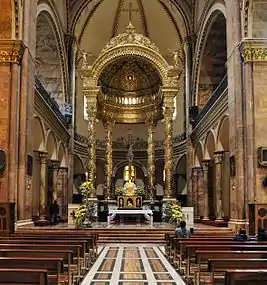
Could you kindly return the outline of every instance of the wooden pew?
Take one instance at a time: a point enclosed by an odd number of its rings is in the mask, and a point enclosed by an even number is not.
[[[95,258],[97,257],[97,243],[99,235],[97,233],[89,232],[88,229],[84,230],[80,229],[81,230],[67,229],[63,229],[65,230],[60,229],[56,229],[48,230],[50,229],[43,230],[37,229],[25,230],[19,229],[21,230],[16,231],[15,236],[18,235],[27,235],[31,234],[43,236],[43,235],[48,236],[46,235],[53,236],[63,236],[67,237],[67,236],[75,238],[78,237],[83,237],[92,238],[93,242],[93,247]]]
[[[57,257],[62,258],[63,262],[63,265],[66,265],[67,269],[67,273],[69,282],[69,284],[72,284],[73,277],[72,274],[71,266],[73,263],[73,251],[69,250],[50,250],[30,249],[16,249],[12,248],[2,249],[0,247],[0,257],[27,257],[25,258],[31,257],[35,257],[39,258],[40,257],[49,258],[53,258]]]
[[[60,244],[32,244],[34,243],[28,244],[20,244],[12,243],[10,244],[0,244],[0,249],[6,249],[10,248],[17,249],[42,249],[46,250],[50,249],[51,250],[56,250],[60,249],[63,250],[72,250],[74,255],[77,259],[77,263],[75,267],[75,270],[77,274],[76,278],[81,278],[81,264],[80,260],[81,254],[80,255],[82,245]]]
[[[205,281],[204,282],[205,284],[209,284],[214,285],[217,280],[222,281],[224,280],[224,274],[227,270],[236,269],[248,269],[252,270],[256,269],[260,270],[262,269],[267,270],[267,259],[251,259],[253,258],[247,259],[243,259],[237,258],[239,259],[210,259],[208,263],[208,271],[211,273],[210,276],[205,276],[204,280],[199,280],[197,284],[199,285],[201,281]]]
[[[242,242],[243,243],[231,244],[209,244],[211,245],[204,244],[186,245],[185,257],[187,260],[186,271],[186,275],[190,277],[190,273],[191,259],[195,257],[195,252],[198,250],[224,250],[233,251],[237,250],[244,251],[267,251],[267,244],[256,244],[258,243],[250,244],[246,243]]]
[[[64,275],[63,262],[64,261],[60,258],[39,258],[19,257],[0,257],[0,268],[12,268],[19,269],[17,268],[26,269],[43,269],[47,270],[48,274],[48,278],[49,284],[55,284],[59,285],[60,283],[64,283],[68,282],[69,284],[68,276]]]
[[[24,269],[14,268],[0,268],[0,284],[7,285],[29,284],[30,285],[48,285],[48,275],[47,270],[41,269]]]
[[[267,270],[250,270],[240,269],[237,269],[233,270],[227,270],[225,274],[225,280],[224,284],[227,285],[267,285]]]
[[[237,259],[237,258],[241,260],[246,259],[266,259],[267,257],[267,251],[230,251],[216,250],[212,251],[208,250],[197,250],[195,253],[196,258],[195,256],[196,271],[194,272],[195,276],[194,277],[195,283],[199,283],[202,276],[207,272],[209,260],[228,259]],[[186,277],[189,278],[191,277]]]

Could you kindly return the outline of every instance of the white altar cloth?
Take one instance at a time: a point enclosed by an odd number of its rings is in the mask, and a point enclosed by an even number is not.
[[[108,217],[108,225],[110,224],[113,219],[114,219],[117,214],[130,215],[139,214],[144,215],[147,220],[149,221],[151,226],[153,225],[153,214],[152,210],[148,210],[138,209],[134,210],[128,209],[115,209],[113,210],[109,210]]]

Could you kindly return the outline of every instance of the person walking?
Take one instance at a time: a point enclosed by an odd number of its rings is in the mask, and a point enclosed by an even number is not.
[[[55,200],[53,204],[51,205],[50,209],[51,221],[52,225],[56,225],[58,222],[59,207],[56,200]]]

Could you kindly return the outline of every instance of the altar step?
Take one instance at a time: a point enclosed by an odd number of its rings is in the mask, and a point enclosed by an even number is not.
[[[122,229],[117,229],[117,231],[112,231],[104,230],[103,232],[99,233],[99,238],[98,243],[152,243],[164,243],[165,239],[165,233],[169,232],[169,230],[167,231],[162,230],[148,229],[144,230],[136,228],[137,229],[126,229],[120,230]]]

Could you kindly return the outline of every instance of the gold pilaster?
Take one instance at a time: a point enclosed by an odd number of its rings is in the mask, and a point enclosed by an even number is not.
[[[25,46],[21,40],[0,40],[0,63],[15,63],[20,64],[25,48]]]
[[[239,49],[245,63],[250,62],[266,62],[267,60],[267,40],[265,39],[245,39],[241,44]]]
[[[203,174],[203,206],[204,212],[203,210],[204,217],[203,215],[203,220],[208,220],[209,218],[209,209],[208,192],[208,174],[210,162],[210,160],[205,160],[201,162],[201,163]]]
[[[105,198],[107,199],[111,199],[111,194],[112,176],[112,172],[113,166],[112,155],[113,151],[112,142],[112,130],[114,125],[114,121],[106,121],[104,123],[106,138],[106,160],[105,164],[106,180],[106,185]]]
[[[216,176],[216,220],[222,220],[223,213],[222,212],[222,197],[223,171],[224,153],[225,152],[217,152],[216,154],[215,152],[213,157],[214,157]]]
[[[45,215],[46,213],[46,206],[47,188],[47,159],[48,155],[47,152],[39,152],[40,166],[40,182],[39,205],[39,215]]]
[[[148,158],[147,156],[148,176],[148,186],[149,196],[148,198],[152,199],[156,197],[155,178],[155,145],[154,136],[155,132],[156,122],[152,120],[149,120],[145,123],[147,124],[148,132],[148,146],[147,150]]]

